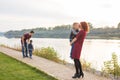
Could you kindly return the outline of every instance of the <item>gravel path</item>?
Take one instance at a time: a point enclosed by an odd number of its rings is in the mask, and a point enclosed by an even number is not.
[[[17,51],[6,48],[0,46],[0,52],[2,52],[9,56],[10,56],[17,59],[18,60],[19,60],[31,66],[35,67],[40,70],[43,71],[48,74],[54,77],[55,77],[60,80],[112,80],[110,79],[109,79],[95,75],[91,73],[87,72],[84,71],[85,77],[82,79],[72,79],[71,77],[74,73],[75,72],[74,69],[68,68],[67,66],[60,64],[54,62],[40,57],[34,56],[33,55],[33,59],[25,58],[23,60],[22,55],[22,53]]]

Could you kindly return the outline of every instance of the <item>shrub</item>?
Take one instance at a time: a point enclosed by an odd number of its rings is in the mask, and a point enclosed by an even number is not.
[[[103,72],[111,75],[111,74],[115,76],[113,77],[118,76],[120,76],[120,65],[118,63],[118,58],[116,54],[114,52],[112,55],[112,59],[108,61],[106,61],[104,62],[104,66],[102,70]]]
[[[34,54],[41,57],[51,60],[57,62],[61,62],[61,61],[58,56],[56,51],[52,48],[50,47],[46,47],[48,48],[35,49],[33,54]]]
[[[91,67],[91,63],[88,62],[84,59],[82,59],[81,62],[83,69],[87,71],[90,71]]]

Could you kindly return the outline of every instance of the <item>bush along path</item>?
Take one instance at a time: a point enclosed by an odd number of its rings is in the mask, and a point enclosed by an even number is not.
[[[74,69],[69,68],[64,65],[51,61],[37,56],[33,56],[33,59],[25,58],[23,60],[22,55],[22,53],[21,52],[6,48],[0,46],[0,52],[1,52],[18,60],[29,65],[38,69],[56,78],[59,80],[75,80],[73,79],[72,78],[72,77],[75,71],[74,70]],[[82,79],[76,79],[79,80],[112,80],[110,79],[109,79],[95,75],[91,73],[87,72],[84,71],[85,77]]]

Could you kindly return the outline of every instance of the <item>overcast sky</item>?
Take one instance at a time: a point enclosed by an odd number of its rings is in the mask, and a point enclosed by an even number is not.
[[[120,21],[120,1],[118,0],[0,0],[0,31],[5,32],[3,31],[13,30],[17,30],[30,28],[41,27],[45,27],[58,25],[65,24],[71,24],[74,22],[86,21],[90,22],[96,27],[111,26],[116,26]]]

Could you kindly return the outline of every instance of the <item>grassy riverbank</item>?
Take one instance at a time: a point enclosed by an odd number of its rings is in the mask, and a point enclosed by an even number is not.
[[[39,49],[35,49],[33,53],[33,55],[34,55],[45,58],[46,59],[59,63],[63,64],[67,64],[68,63],[64,60],[61,60],[60,57],[59,57],[57,52],[54,48],[50,47],[45,47],[47,48],[43,47]],[[82,64],[84,70],[89,71],[91,68],[91,63],[87,62],[87,61],[83,59],[81,60]],[[0,46],[11,49],[18,51],[21,51],[21,47],[17,45],[13,46],[15,47],[10,47],[6,45],[0,45]]]
[[[73,69],[74,68],[73,64],[68,63],[62,60],[60,60],[59,56],[56,54],[58,54],[53,48],[49,47],[45,48],[35,49],[34,51],[34,55],[36,55],[40,57],[46,58],[46,59],[59,63],[63,63],[61,64],[65,63],[65,66],[70,68]],[[97,70],[91,67],[92,64],[83,59],[81,59],[82,67],[83,65],[83,70],[93,74],[95,74],[99,76],[104,76],[102,73],[104,72],[96,71]],[[20,51],[20,47],[12,47],[12,48],[8,46],[2,45],[4,47],[19,51]]]
[[[0,53],[0,80],[58,80],[50,76],[45,73],[34,68],[25,64],[10,57],[5,55],[2,53]]]

